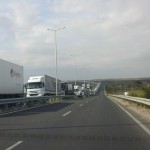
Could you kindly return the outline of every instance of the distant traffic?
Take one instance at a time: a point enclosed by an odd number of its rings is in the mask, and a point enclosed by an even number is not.
[[[57,80],[57,89],[56,86],[56,80],[55,78],[48,75],[34,76],[29,77],[28,81],[24,85],[24,82],[23,67],[19,65],[0,59],[0,68],[1,72],[0,79],[0,97],[1,99],[6,98],[28,97],[43,96],[55,95],[56,93],[56,88],[57,90],[57,94],[60,95],[74,95],[77,97],[83,97],[93,95],[95,95],[100,85],[101,84],[93,81],[76,81],[78,82],[70,81],[65,81]]]

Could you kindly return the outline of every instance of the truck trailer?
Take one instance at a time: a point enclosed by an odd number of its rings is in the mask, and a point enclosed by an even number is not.
[[[13,63],[0,59],[0,98],[11,98],[22,97],[24,95],[23,78],[23,67],[19,65]]]
[[[36,76],[30,77],[27,83],[27,97],[40,96],[44,96],[55,95],[56,93],[56,79],[47,75],[42,75],[44,76]],[[59,96],[61,93],[61,81],[59,80],[57,80],[57,90]]]
[[[61,82],[61,89],[64,93],[66,95],[74,95],[74,87],[73,89],[74,85],[75,84],[66,82]]]

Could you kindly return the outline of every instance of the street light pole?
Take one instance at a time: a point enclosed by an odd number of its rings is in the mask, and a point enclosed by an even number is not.
[[[74,70],[75,76],[74,74],[75,78],[75,87],[76,85],[76,56],[78,55],[69,55],[72,56],[74,59]]]
[[[57,84],[58,78],[57,65],[57,42],[56,33],[57,31],[65,28],[64,26],[63,28],[55,29],[47,29],[54,32],[55,38],[55,67],[56,81],[56,97],[58,94],[58,88]]]

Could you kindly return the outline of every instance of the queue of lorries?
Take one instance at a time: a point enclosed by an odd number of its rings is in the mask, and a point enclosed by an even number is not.
[[[47,75],[38,76],[34,76],[30,77],[29,78],[26,84],[24,84],[24,79],[23,66],[18,65],[4,60],[0,59],[0,98],[7,98],[22,97],[27,96],[25,97],[42,96],[55,95],[56,93],[56,79]],[[98,83],[94,83],[90,85],[90,83],[85,83],[85,82],[81,84],[81,83],[77,85],[70,81],[64,82],[57,80],[57,91],[58,95],[75,95],[81,97],[85,96],[90,95],[96,94],[100,84]]]

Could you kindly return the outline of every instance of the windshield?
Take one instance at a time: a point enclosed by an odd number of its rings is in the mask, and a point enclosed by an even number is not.
[[[36,82],[32,83],[28,83],[27,85],[27,89],[36,89],[44,87],[43,86],[42,82]]]

